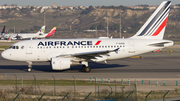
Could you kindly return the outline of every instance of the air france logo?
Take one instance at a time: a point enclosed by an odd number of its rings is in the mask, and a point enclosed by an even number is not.
[[[47,41],[43,42],[40,42],[39,41],[38,46],[58,46],[58,45],[62,46],[65,45],[63,46],[74,45],[92,45],[92,41]]]

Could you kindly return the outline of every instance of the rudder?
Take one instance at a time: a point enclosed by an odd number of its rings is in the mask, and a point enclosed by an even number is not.
[[[168,17],[170,9],[171,1],[165,1],[160,4],[160,5],[150,17],[140,29],[135,35],[130,38],[145,39],[163,39],[164,34],[165,30]]]

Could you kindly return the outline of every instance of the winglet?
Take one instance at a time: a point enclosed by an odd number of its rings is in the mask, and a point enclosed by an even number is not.
[[[117,54],[118,54],[118,50],[121,48],[116,48],[118,49],[112,50]]]

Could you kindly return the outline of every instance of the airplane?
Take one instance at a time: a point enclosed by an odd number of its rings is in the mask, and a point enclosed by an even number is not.
[[[5,26],[4,26],[2,31],[0,35],[0,39],[2,39],[4,35],[5,31]]]
[[[4,35],[4,38],[9,40],[9,39],[13,40],[20,39],[25,39],[40,38],[44,38],[52,36],[55,32],[56,28],[55,26],[49,33],[44,33],[45,29],[45,26],[42,26],[40,30],[36,33],[24,33],[16,34],[12,33]]]
[[[19,39],[32,38],[36,35],[36,37],[39,33],[40,35],[44,33],[45,29],[45,26],[42,26],[40,30],[36,33],[22,33],[18,35],[17,33],[13,33],[5,34],[3,37],[8,40],[11,40],[9,39],[14,40]],[[26,37],[25,38],[25,36],[26,36]]]
[[[48,33],[44,33],[45,29],[45,26],[43,26],[36,34],[30,33],[28,33],[24,34],[26,33],[21,33],[17,35],[17,38],[22,39],[26,39],[31,38],[29,39],[36,38],[44,38],[52,36],[55,32],[56,31],[56,27],[55,27]]]
[[[104,61],[106,64],[106,61],[110,60],[119,59],[130,57],[136,55],[142,54],[156,50],[171,46],[175,43],[174,42],[170,40],[164,40],[163,38],[170,9],[171,1],[165,1],[160,4],[160,5],[154,12],[136,34],[129,38],[112,38],[104,37],[85,39],[52,39],[32,40],[28,40],[22,41],[15,43],[8,49],[2,52],[2,57],[9,60],[18,61],[25,61],[28,63],[28,67],[27,71],[30,72],[32,71],[32,62],[50,62],[50,64],[53,70],[63,70],[68,69],[72,66],[78,65],[82,65],[82,69],[86,72],[90,72],[91,68],[89,67],[88,63],[93,62],[99,62]]]

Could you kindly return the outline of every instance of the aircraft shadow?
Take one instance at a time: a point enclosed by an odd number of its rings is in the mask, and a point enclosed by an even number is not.
[[[32,65],[32,70],[44,72],[62,72],[71,71],[75,71],[84,72],[82,69],[82,65],[74,66],[73,65],[70,69],[64,70],[59,71],[61,70],[52,70],[51,66],[49,65]],[[95,63],[89,63],[89,67],[91,67],[91,70],[96,69],[112,68],[118,68],[129,66],[127,65],[111,64]],[[14,70],[21,70],[18,72],[26,71],[27,71],[27,67],[28,69],[27,65],[0,65],[0,70],[3,69],[7,69],[11,70],[6,72],[13,72]],[[17,72],[19,71],[15,71]]]

